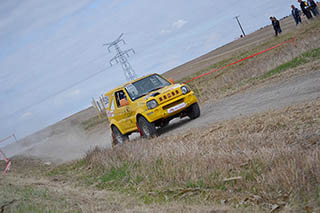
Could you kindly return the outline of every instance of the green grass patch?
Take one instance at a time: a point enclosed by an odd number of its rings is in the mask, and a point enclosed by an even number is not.
[[[23,186],[11,184],[9,185],[1,186],[0,201],[0,206],[4,205],[4,212],[36,212],[34,213],[41,212],[61,212],[61,209],[63,209],[67,212],[81,212],[80,208],[79,208],[72,204],[67,201],[68,198],[62,196],[43,188],[39,188],[35,186]]]
[[[108,183],[112,182],[113,183],[117,182],[118,183],[122,183],[129,180],[130,178],[130,173],[128,169],[128,165],[126,164],[119,168],[112,168],[108,171],[101,177],[101,181],[104,183]]]
[[[297,57],[290,61],[277,67],[274,69],[261,76],[260,79],[266,79],[276,74],[278,74],[285,71],[289,69],[295,68],[299,66],[301,66],[314,60],[320,59],[320,48],[316,48],[316,49],[311,50],[304,53],[301,56]]]
[[[201,179],[200,179],[196,181],[190,180],[187,181],[185,187],[188,188],[205,188],[205,184],[203,180]]]

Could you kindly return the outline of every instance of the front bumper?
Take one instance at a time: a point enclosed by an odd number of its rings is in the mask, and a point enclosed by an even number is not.
[[[188,94],[180,96],[178,98],[170,100],[164,104],[158,106],[154,109],[146,111],[144,117],[150,122],[154,122],[161,119],[166,119],[170,117],[174,117],[178,114],[186,109],[190,106],[198,101],[196,97],[192,91],[188,93]]]

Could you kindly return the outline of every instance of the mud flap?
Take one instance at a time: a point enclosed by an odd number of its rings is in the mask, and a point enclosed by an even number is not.
[[[137,122],[136,124],[136,128],[137,126],[138,132],[139,132],[141,137],[143,136],[143,133],[138,124]]]

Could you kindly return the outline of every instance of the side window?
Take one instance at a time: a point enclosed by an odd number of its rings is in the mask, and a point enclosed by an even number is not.
[[[106,111],[108,119],[112,118],[113,116],[114,118],[114,111],[115,107],[114,103],[114,99],[112,96],[110,100],[109,99],[110,108]]]
[[[115,108],[114,103],[114,99],[111,99],[110,111],[111,110],[112,112]]]
[[[115,91],[115,96],[117,107],[121,107],[120,101],[123,99],[128,100],[126,96],[126,95],[123,90],[121,90],[116,92]]]

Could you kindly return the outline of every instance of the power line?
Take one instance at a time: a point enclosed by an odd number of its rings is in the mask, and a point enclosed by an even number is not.
[[[87,77],[72,84],[65,88],[60,90],[53,94],[44,98],[37,102],[31,104],[19,109],[12,113],[8,115],[1,117],[0,116],[0,120],[4,119],[5,118],[10,117],[17,114],[17,113],[26,111],[28,109],[35,106],[40,104],[50,99],[51,98],[56,96],[76,86],[77,85],[82,83],[86,81],[111,68],[111,66],[108,67],[103,69]]]

